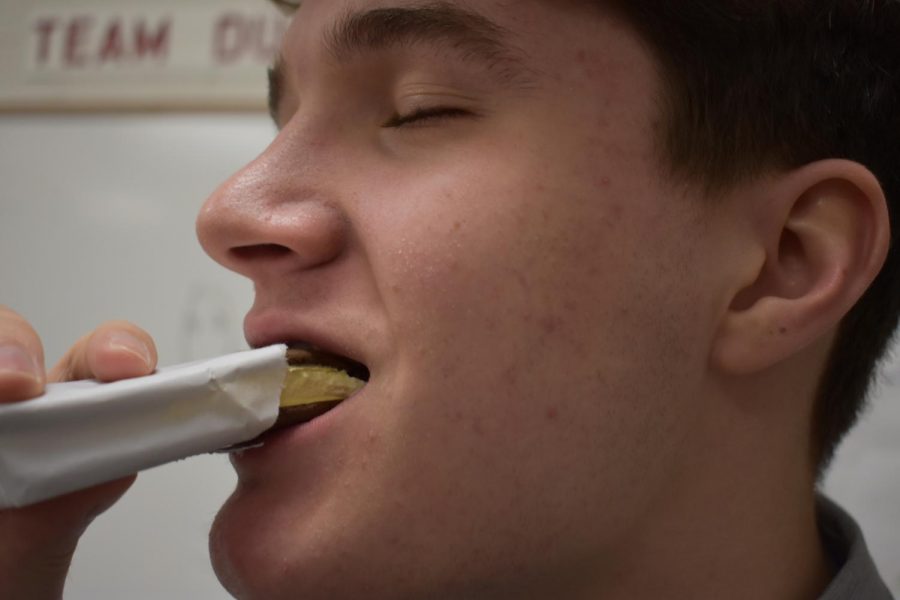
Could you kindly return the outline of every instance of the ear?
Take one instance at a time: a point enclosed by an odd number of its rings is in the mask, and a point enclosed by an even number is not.
[[[823,160],[779,176],[753,191],[757,196],[746,209],[754,225],[742,253],[746,258],[744,266],[753,281],[736,286],[717,329],[712,347],[711,363],[717,370],[734,375],[747,374],[767,369],[830,334],[867,289],[883,265],[890,242],[890,227],[885,197],[880,185],[872,173],[860,164],[844,160]]]

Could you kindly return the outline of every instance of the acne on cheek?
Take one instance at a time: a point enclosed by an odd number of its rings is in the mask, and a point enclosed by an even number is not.
[[[576,61],[580,68],[582,78],[586,80],[591,81],[599,79],[601,75],[597,72],[600,71],[595,63],[587,59],[585,55],[576,60]]]
[[[547,315],[540,318],[538,323],[542,333],[545,338],[548,338],[559,332],[564,324],[563,318],[556,315]]]
[[[624,213],[624,208],[622,204],[616,203],[611,203],[605,210],[606,217],[605,220],[610,229],[617,228],[623,219]]]

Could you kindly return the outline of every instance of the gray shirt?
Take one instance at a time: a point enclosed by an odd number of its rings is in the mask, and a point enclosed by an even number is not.
[[[846,512],[826,498],[819,498],[819,527],[826,549],[836,568],[836,575],[820,600],[893,600],[893,597],[880,576],[867,548],[863,535],[858,525]]]

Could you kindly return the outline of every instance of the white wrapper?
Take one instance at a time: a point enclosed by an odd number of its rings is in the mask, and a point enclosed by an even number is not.
[[[254,438],[272,426],[278,416],[280,394],[287,371],[286,346],[280,345],[164,369],[151,376],[105,384],[87,381],[48,385],[46,395],[30,401],[0,407],[0,508],[21,507],[138,472],[145,469],[190,456],[214,451]]]

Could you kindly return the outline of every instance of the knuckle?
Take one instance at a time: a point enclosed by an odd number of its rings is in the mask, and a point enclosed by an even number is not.
[[[43,348],[39,335],[31,324],[20,314],[4,306],[0,306],[0,344],[9,344],[19,346],[37,359],[43,360]]]
[[[4,307],[0,307],[0,327],[5,335],[16,334],[26,336],[36,336],[34,329],[26,319],[16,312]]]
[[[156,352],[150,336],[137,326],[125,321],[108,321],[93,331],[84,346],[82,354],[85,366],[92,376],[105,381],[142,375],[152,371],[156,363]]]

